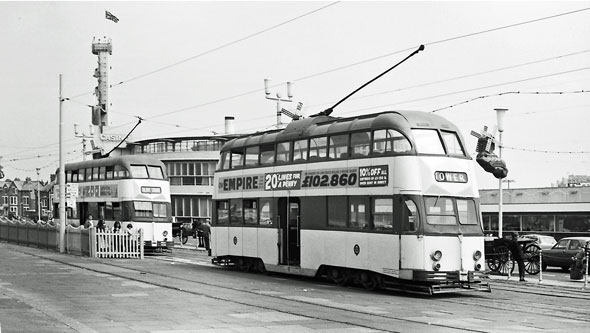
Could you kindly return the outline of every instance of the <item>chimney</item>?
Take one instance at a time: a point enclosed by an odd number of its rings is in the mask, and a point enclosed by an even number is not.
[[[231,134],[235,134],[234,131],[234,119],[236,119],[232,116],[226,116],[225,119],[225,133],[226,135]]]

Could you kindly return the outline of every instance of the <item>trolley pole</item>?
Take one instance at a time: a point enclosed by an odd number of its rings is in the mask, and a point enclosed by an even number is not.
[[[59,210],[60,222],[59,233],[60,253],[65,253],[65,220],[66,216],[65,189],[65,155],[64,144],[65,138],[63,110],[62,83],[62,73],[59,76],[59,173],[58,177],[59,185]]]

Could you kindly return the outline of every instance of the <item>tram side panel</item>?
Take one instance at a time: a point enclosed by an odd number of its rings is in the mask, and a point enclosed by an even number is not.
[[[257,257],[261,259],[266,264],[273,265],[277,265],[279,261],[279,253],[278,246],[279,238],[278,229],[274,228],[257,228]]]

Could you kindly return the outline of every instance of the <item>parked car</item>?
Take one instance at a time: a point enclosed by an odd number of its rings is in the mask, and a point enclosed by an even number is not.
[[[586,246],[587,242],[590,242],[590,237],[567,237],[560,240],[550,249],[543,251],[542,262],[542,269],[545,270],[549,266],[553,266],[560,267],[564,271],[568,271],[572,263],[572,259],[580,250],[582,248]]]
[[[534,240],[534,243],[540,246],[540,247],[543,251],[551,249],[557,242],[554,237],[546,235],[536,234],[526,234],[528,235],[524,235],[520,238],[525,239],[530,239]]]

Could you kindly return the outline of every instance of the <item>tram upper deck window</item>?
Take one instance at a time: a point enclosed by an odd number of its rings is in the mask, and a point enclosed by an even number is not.
[[[309,148],[309,160],[314,161],[325,160],[327,156],[327,137],[317,137],[310,139]]]
[[[351,156],[353,157],[368,156],[370,152],[371,136],[371,132],[358,132],[351,134]]]
[[[456,132],[450,132],[442,131],[441,133],[447,149],[447,153],[450,155],[457,156],[465,156],[464,150],[463,150]]]
[[[438,134],[437,130],[427,129],[413,129],[412,131],[416,145],[416,149],[418,153],[422,154],[426,154],[445,155],[444,148],[441,139]]]
[[[124,166],[120,165],[115,165],[113,174],[115,179],[119,179],[128,178],[129,176],[129,172]]]
[[[426,219],[429,224],[444,225],[456,225],[456,215],[452,198],[436,197],[425,197],[426,211]]]
[[[343,135],[335,135],[330,137],[329,146],[329,159],[340,159],[348,157],[348,134]]]
[[[307,160],[308,154],[308,143],[307,139],[303,139],[303,140],[294,141],[293,150],[293,161],[295,162]]]
[[[149,177],[153,179],[164,179],[164,174],[160,166],[149,166],[147,167],[148,169]]]
[[[260,164],[263,165],[270,165],[274,164],[275,154],[275,148],[274,144],[265,144],[260,147]]]
[[[230,168],[230,153],[229,151],[225,151],[221,153],[220,158],[218,162],[216,170],[229,170]]]
[[[132,170],[130,170],[133,177],[134,178],[149,178],[149,177],[146,165],[131,165],[130,168]]]
[[[259,153],[259,146],[251,146],[253,147],[248,147],[246,148],[245,161],[245,165],[248,166],[256,166],[258,165]]]
[[[100,179],[104,177],[105,176],[101,177],[100,176],[100,169],[99,167],[95,167],[91,169],[93,169],[93,178],[96,182],[96,180],[102,180]]]
[[[231,153],[231,169],[241,168],[244,164],[244,154],[243,150],[232,150]]]
[[[113,166],[106,166],[105,169],[106,169],[105,174],[105,179],[110,180],[114,178],[113,172],[114,168]]]
[[[478,217],[474,200],[470,199],[456,199],[457,205],[459,219],[459,222],[464,225],[473,225],[478,224]]]
[[[277,149],[276,160],[277,164],[282,164],[290,162],[291,150],[291,143],[289,142],[282,142],[277,144]]]
[[[390,153],[402,153],[411,151],[411,145],[407,138],[397,131],[392,129],[385,129],[383,130],[377,130],[373,132],[373,154],[377,155],[381,154]]]

